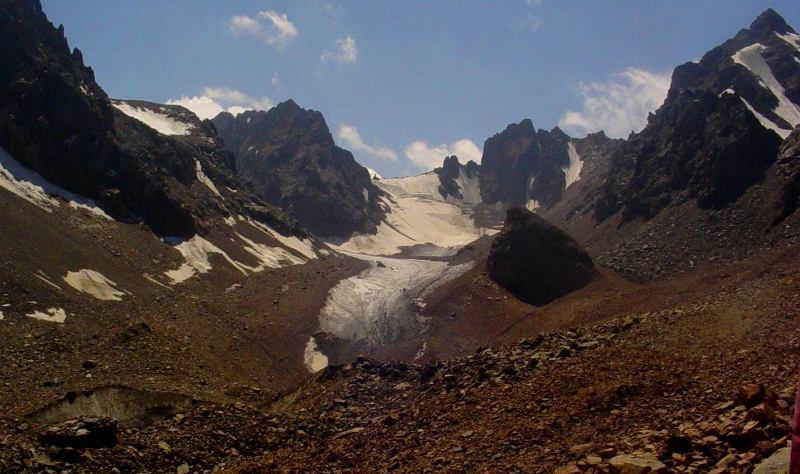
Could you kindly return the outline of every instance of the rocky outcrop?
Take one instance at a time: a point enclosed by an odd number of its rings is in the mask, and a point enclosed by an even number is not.
[[[572,238],[533,213],[521,208],[513,208],[508,210],[505,226],[502,232],[495,238],[487,260],[487,266],[490,278],[502,286],[521,300],[536,305],[543,305],[583,287],[589,284],[594,278],[596,274],[591,258]]]
[[[569,167],[568,144],[571,138],[557,127],[549,132],[542,130],[536,131],[530,118],[517,123],[509,125],[506,129],[485,141],[481,168],[480,185],[482,201],[487,204],[503,203],[510,206],[528,204],[531,200],[542,206],[548,206],[557,202],[566,186],[565,169]]]
[[[0,145],[25,167],[32,169],[51,182],[95,201],[109,214],[118,219],[130,222],[142,221],[159,235],[186,236],[205,231],[232,214],[246,214],[289,232],[303,232],[298,226],[283,218],[281,213],[255,197],[235,178],[232,158],[222,147],[213,129],[202,124],[184,108],[130,101],[126,104],[145,115],[125,113],[119,109],[125,102],[112,103],[95,81],[92,70],[85,66],[79,49],[70,50],[62,27],[56,28],[48,21],[38,0],[11,0],[0,4]]]
[[[356,162],[350,152],[336,146],[321,112],[303,109],[291,99],[267,111],[248,111],[234,117],[224,112],[212,120],[228,148],[235,156],[238,174],[249,181],[257,192],[269,202],[278,206],[309,229],[312,233],[322,236],[348,236],[354,233],[372,233],[384,213],[377,199],[383,194],[372,182],[367,170]]]
[[[743,194],[748,187],[764,178],[764,171],[775,161],[781,140],[775,133],[764,128],[740,100],[729,94],[718,95],[706,90],[679,90],[670,95],[664,105],[650,118],[647,126],[642,132],[631,137],[612,158],[612,166],[596,209],[597,219],[602,220],[623,209],[623,221],[652,218],[668,205],[693,200],[702,208],[720,208],[730,203]]]
[[[777,164],[777,173],[785,179],[785,184],[781,190],[775,205],[776,214],[772,221],[773,225],[779,224],[786,218],[794,213],[800,206],[800,126],[798,126],[788,138],[783,143],[780,150]]]
[[[479,179],[480,170],[480,166],[473,161],[469,161],[466,165],[461,165],[457,156],[453,155],[444,159],[442,167],[433,170],[439,177],[440,181],[439,192],[446,200],[449,196],[459,200],[469,199],[469,196],[465,196],[462,187],[458,185],[463,181],[470,181]]]

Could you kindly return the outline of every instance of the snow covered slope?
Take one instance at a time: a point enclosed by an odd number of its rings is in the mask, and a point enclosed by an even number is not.
[[[188,135],[194,127],[193,124],[180,121],[168,115],[166,107],[163,107],[160,111],[142,107],[138,107],[123,101],[115,100],[110,104],[123,113],[139,121],[152,128],[163,135]]]
[[[480,197],[477,186],[477,180],[459,176],[457,183],[464,199],[456,198],[452,196],[445,198],[440,194],[440,179],[436,173],[430,172],[418,176],[379,180],[373,182],[388,195],[381,198],[381,204],[384,208],[385,216],[379,225],[375,234],[356,235],[343,241],[328,242],[332,247],[346,251],[375,255],[393,255],[401,252],[403,248],[424,244],[430,244],[444,248],[464,245],[492,231],[476,226],[471,213],[473,205],[479,202]]]

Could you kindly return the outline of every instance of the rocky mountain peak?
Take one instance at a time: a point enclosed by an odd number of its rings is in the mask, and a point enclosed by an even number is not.
[[[794,32],[794,30],[789,26],[781,15],[771,8],[768,8],[759,15],[751,24],[749,29],[754,32],[758,32],[768,34]]]
[[[212,120],[227,149],[235,155],[237,172],[252,183],[258,193],[270,202],[280,207],[317,235],[344,237],[356,232],[369,233],[375,229],[383,213],[378,201],[381,192],[370,179],[368,171],[356,162],[351,153],[337,146],[322,114],[318,111],[304,109],[291,99],[280,103],[268,111],[247,111],[234,117],[223,112]]]

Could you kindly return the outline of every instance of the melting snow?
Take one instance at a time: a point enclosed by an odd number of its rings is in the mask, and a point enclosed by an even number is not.
[[[215,194],[219,197],[222,197],[218,190],[214,184],[211,180],[204,172],[201,164],[199,160],[195,159],[196,167],[196,178],[203,184],[207,187]]]
[[[317,372],[328,366],[328,358],[318,349],[315,338],[312,336],[309,340],[304,351],[304,363],[307,369],[311,372]]]
[[[266,225],[252,219],[248,219],[248,222],[263,231],[268,235],[277,240],[283,245],[298,252],[310,260],[318,258],[313,243],[308,239],[303,239],[293,236],[285,236]]]
[[[526,208],[531,211],[534,211],[541,207],[537,200],[530,199],[526,204]]]
[[[236,235],[245,243],[243,249],[258,259],[260,264],[255,267],[249,267],[245,266],[250,272],[258,272],[268,268],[282,268],[287,262],[290,265],[307,263],[303,259],[280,247],[272,247],[255,242],[237,233]]]
[[[753,114],[764,128],[774,131],[777,134],[783,139],[789,136],[791,132],[788,130],[780,128],[779,126],[761,114],[756,110],[742,97],[740,98],[749,111]]]
[[[232,259],[223,251],[207,240],[197,235],[192,238],[184,241],[174,247],[183,255],[185,262],[176,270],[172,270],[165,272],[166,276],[173,280],[173,283],[180,283],[185,281],[198,273],[203,274],[211,270],[212,266],[209,260],[209,254],[214,253],[221,255],[226,260],[235,268],[246,275],[247,271],[241,264]]]
[[[165,114],[158,113],[150,109],[133,106],[125,102],[120,101],[116,101],[111,104],[123,113],[141,122],[160,133],[164,135],[188,135],[190,131],[194,128],[193,124],[178,121]]]
[[[33,274],[35,277],[47,284],[59,290],[61,292],[62,288],[54,283],[49,279],[49,276],[39,269],[37,272]]]
[[[756,43],[737,51],[732,57],[732,61],[745,67],[758,77],[762,85],[766,88],[771,91],[778,101],[778,105],[774,110],[775,114],[782,118],[794,128],[800,121],[800,107],[790,101],[785,95],[785,91],[783,87],[774,76],[768,65],[763,58],[762,52],[767,48],[760,43]]]
[[[357,275],[340,281],[330,292],[320,315],[321,330],[352,341],[365,341],[370,344],[382,344],[392,340],[406,329],[413,329],[417,327],[416,313],[410,311],[413,301],[426,295],[434,288],[462,274],[472,267],[473,262],[452,266],[440,261],[379,257],[356,254],[349,255],[372,262],[373,266]]]
[[[779,33],[775,32],[776,36],[789,44],[799,51],[800,51],[800,35],[794,33],[788,32],[784,34]]]
[[[64,310],[60,308],[49,308],[45,312],[35,311],[32,313],[25,315],[27,316],[36,319],[44,321],[57,323],[62,324],[64,323],[66,318],[66,314]]]
[[[571,140],[568,146],[569,166],[566,168],[561,168],[565,175],[566,181],[565,189],[580,179],[580,174],[583,164],[574,144]]]
[[[88,294],[99,300],[107,300],[120,301],[125,293],[116,289],[116,283],[110,280],[100,273],[96,271],[88,269],[83,269],[73,272],[68,272],[64,279],[69,285],[80,292]]]
[[[290,265],[301,264],[318,257],[311,240],[284,236],[267,226],[251,219],[246,219],[248,223],[265,234],[277,240],[284,246],[300,253],[303,257],[298,256],[282,247],[274,247],[256,242],[236,232],[237,237],[243,242],[242,249],[255,257],[259,263],[255,266],[250,266],[233,259],[222,250],[207,240],[197,235],[190,239],[178,243],[175,247],[183,256],[185,261],[178,269],[166,271],[165,274],[175,283],[181,283],[195,275],[206,273],[213,268],[209,260],[209,254],[215,253],[220,255],[230,264],[245,275],[262,271],[267,268],[279,268]]]
[[[170,287],[162,283],[151,276],[152,275],[147,274],[143,274],[143,277],[147,280],[157,285],[167,289],[172,290]]]
[[[71,207],[84,209],[98,216],[112,220],[103,210],[97,207],[94,201],[82,197],[51,183],[32,170],[25,167],[18,162],[4,149],[0,147],[0,187],[26,200],[48,212],[52,212],[52,208],[61,206],[59,201],[51,196],[58,196],[65,200]]]

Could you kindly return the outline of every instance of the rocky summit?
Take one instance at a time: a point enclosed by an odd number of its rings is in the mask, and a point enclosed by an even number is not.
[[[800,36],[778,12],[741,4],[721,15],[714,0],[693,5],[682,15],[644,30],[619,28],[619,11],[591,2],[575,6],[594,28],[645,50],[659,43],[650,60],[672,78],[633,67],[613,73],[630,52],[597,33],[592,56],[564,40],[577,20],[554,27],[565,6],[552,1],[480,6],[493,20],[464,40],[460,22],[437,21],[433,37],[420,19],[453,18],[452,5],[366,4],[305,5],[220,8],[201,2],[187,6],[155,4],[129,15],[125,5],[86,1],[0,0],[0,473],[22,473],[669,473],[751,474],[798,471],[791,459],[800,459],[798,364],[800,357]],[[706,46],[697,17],[714,20],[713,37],[728,29],[730,40]],[[699,60],[675,66],[664,58],[691,57],[710,47]],[[650,15],[655,7],[645,2],[624,15]],[[575,104],[553,103],[577,91]],[[525,19],[529,27],[507,29]]]
[[[247,111],[235,117],[225,112],[214,118],[213,122],[229,150],[235,155],[237,174],[250,182],[257,193],[269,202],[279,207],[315,234],[328,237],[347,237],[354,233],[373,233],[384,211],[377,202],[382,193],[372,182],[366,169],[355,161],[351,153],[336,146],[321,112],[303,109],[290,99],[267,111]]]

